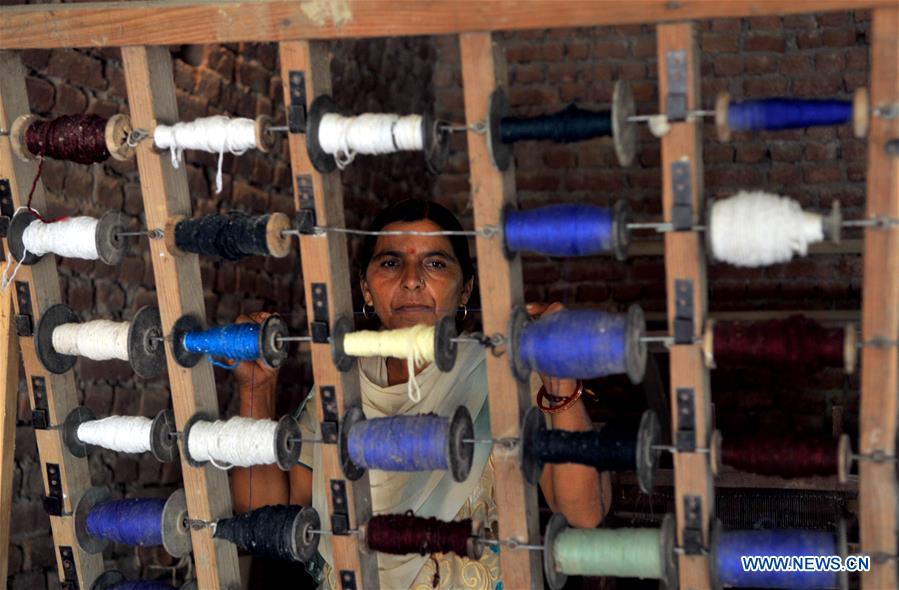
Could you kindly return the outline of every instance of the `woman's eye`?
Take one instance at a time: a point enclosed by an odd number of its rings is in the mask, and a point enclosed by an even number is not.
[[[399,261],[395,259],[384,259],[381,263],[380,267],[385,268],[394,268],[399,266]]]
[[[428,260],[425,264],[428,268],[435,269],[443,269],[447,267],[446,263],[441,260]]]

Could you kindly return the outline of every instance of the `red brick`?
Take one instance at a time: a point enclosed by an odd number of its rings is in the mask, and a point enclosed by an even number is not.
[[[802,174],[804,183],[815,184],[834,182],[840,181],[842,177],[842,173],[839,167],[835,166],[819,165],[813,166],[803,166]]]
[[[641,24],[632,24],[630,25],[618,25],[614,27],[614,31],[619,35],[626,36],[632,36],[636,35],[645,34],[648,28]]]
[[[814,14],[794,14],[790,15],[784,15],[783,20],[783,25],[785,28],[796,29],[812,29],[817,26],[816,19]]]
[[[564,83],[559,86],[559,99],[565,102],[577,102],[586,100],[588,93],[587,86],[582,83]]]
[[[830,74],[828,75],[818,75],[808,78],[802,78],[794,79],[792,85],[792,90],[794,95],[802,97],[829,98],[841,91],[843,87],[842,76]]]
[[[228,80],[233,80],[234,76],[235,62],[236,62],[234,54],[226,48],[219,46],[211,51],[207,59],[207,65]]]
[[[525,65],[516,65],[512,70],[512,78],[515,83],[524,84],[543,81],[545,78],[544,66],[539,64],[529,64]]]
[[[42,79],[31,77],[27,77],[25,81],[29,104],[32,112],[39,113],[46,113],[52,109],[55,95],[55,90],[52,84]]]
[[[624,39],[609,39],[607,40],[599,41],[595,43],[592,49],[591,56],[597,58],[623,58],[627,56],[628,50],[628,42]]]
[[[757,186],[761,181],[761,173],[756,168],[743,166],[728,166],[725,168],[717,168],[706,171],[705,177],[706,185],[711,188],[718,187],[726,188],[734,190],[741,188],[749,188]]]
[[[823,43],[821,33],[818,31],[810,33],[801,33],[797,35],[797,45],[799,49],[815,49],[821,47]]]
[[[847,180],[854,182],[864,182],[866,179],[866,175],[867,167],[865,163],[852,163],[847,166]]]
[[[757,98],[770,97],[785,94],[787,87],[787,79],[780,77],[763,77],[765,78],[746,79],[744,82],[744,92],[747,98]]]
[[[656,53],[656,47],[655,36],[650,37],[642,37],[635,40],[633,52],[635,58],[640,58],[655,57]]]
[[[781,17],[774,15],[767,16],[752,17],[748,19],[749,25],[751,30],[777,31],[781,29]]]
[[[601,284],[590,284],[588,285],[581,285],[577,287],[576,295],[578,302],[602,302],[608,300],[610,295],[610,291],[608,286]]]
[[[733,34],[713,33],[706,33],[702,35],[701,42],[702,51],[712,53],[736,52],[738,49],[739,37]]]
[[[517,176],[517,186],[519,190],[548,191],[553,191],[558,189],[561,181],[557,175],[544,173],[545,172],[525,173],[519,172]]]
[[[522,87],[512,87],[509,91],[509,103],[511,106],[534,105],[544,105],[548,103],[552,103],[557,100],[557,96],[553,89],[544,87],[537,88],[531,87],[524,88]]]
[[[867,47],[854,47],[846,50],[843,54],[845,56],[846,64],[846,68],[850,70],[867,70],[869,50]]]
[[[734,76],[740,74],[743,70],[743,57],[739,55],[722,55],[714,58],[713,65],[715,75],[723,77]]]
[[[805,159],[813,161],[832,161],[837,160],[839,151],[839,144],[835,143],[819,144],[821,143],[808,143],[805,148]]]
[[[589,81],[601,80],[606,81],[612,80],[612,67],[608,64],[602,63],[591,67],[585,72],[585,79]]]
[[[29,49],[20,51],[20,56],[24,65],[34,70],[40,70],[46,67],[50,59],[51,51],[46,49]]]
[[[573,82],[577,77],[579,69],[578,64],[570,63],[557,63],[548,65],[546,72],[546,79],[553,82]]]
[[[87,106],[87,98],[83,91],[71,85],[63,83],[59,83],[56,87],[56,98],[53,110],[56,114],[62,115],[83,113]]]
[[[751,34],[744,39],[744,51],[761,51],[783,53],[785,48],[784,36],[780,35]]]
[[[808,55],[800,53],[791,53],[786,55],[781,59],[780,66],[780,73],[788,75],[794,75],[807,74],[811,72],[811,60]]]
[[[746,56],[746,71],[750,74],[768,74],[776,72],[781,61],[781,57],[777,55],[765,54],[751,54]]]
[[[732,18],[728,19],[713,19],[711,22],[711,30],[718,32],[739,32],[742,27],[742,23],[740,19],[735,19]]]
[[[579,41],[574,41],[565,44],[567,56],[569,59],[580,60],[588,58],[590,46],[587,42]]]
[[[646,68],[644,64],[637,62],[629,62],[622,64],[619,68],[618,78],[625,80],[641,80],[646,79],[647,75]]]
[[[743,143],[737,145],[736,154],[736,162],[741,163],[757,163],[766,159],[767,153],[767,146],[760,144],[741,144]]]
[[[825,46],[833,47],[854,46],[857,42],[857,37],[856,32],[852,29],[827,29],[822,34],[822,41]]]
[[[774,185],[790,186],[794,186],[799,184],[801,177],[799,170],[795,165],[773,164],[770,169],[768,175],[769,182]]]
[[[107,86],[107,82],[103,75],[103,67],[101,62],[83,53],[72,50],[54,50],[51,54],[47,68],[47,75],[64,79],[69,82],[87,87],[94,90],[104,90]]]

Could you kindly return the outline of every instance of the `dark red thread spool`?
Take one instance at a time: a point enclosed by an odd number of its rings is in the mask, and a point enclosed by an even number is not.
[[[369,548],[375,551],[396,555],[413,554],[425,555],[450,552],[475,559],[480,557],[480,545],[473,536],[472,519],[466,519],[450,522],[445,522],[435,518],[421,518],[408,513],[397,515],[378,515],[371,518],[365,527],[365,539]]]
[[[848,469],[849,457],[848,438],[840,441],[825,439],[800,439],[792,437],[754,438],[733,438],[725,437],[721,444],[722,462],[741,471],[787,478],[839,475],[842,482]]]

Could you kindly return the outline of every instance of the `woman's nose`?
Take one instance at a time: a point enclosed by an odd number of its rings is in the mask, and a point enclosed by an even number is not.
[[[415,290],[422,287],[424,283],[424,280],[419,268],[413,265],[409,265],[404,272],[403,281],[403,286],[408,289]]]

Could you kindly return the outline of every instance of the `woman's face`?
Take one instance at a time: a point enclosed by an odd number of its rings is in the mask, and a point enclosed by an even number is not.
[[[420,324],[434,325],[441,317],[454,315],[458,307],[468,302],[472,286],[472,280],[463,285],[463,273],[447,236],[383,235],[378,237],[372,258],[366,270],[361,286],[365,303],[373,307],[383,325],[388,329],[397,329]],[[411,222],[394,222],[385,226],[383,230],[440,231],[442,227],[427,219]]]

